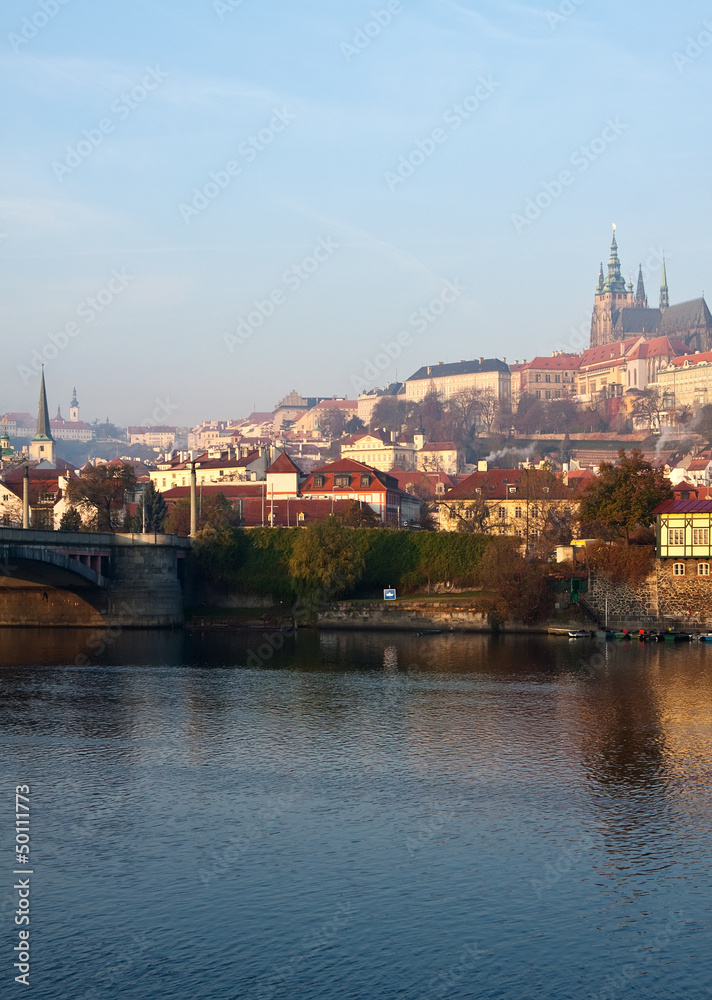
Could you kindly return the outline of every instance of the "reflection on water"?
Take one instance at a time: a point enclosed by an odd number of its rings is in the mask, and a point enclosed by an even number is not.
[[[579,642],[541,636],[434,635],[305,631],[270,644],[266,635],[120,632],[102,637],[80,631],[5,630],[0,636],[0,743],[6,784],[31,783],[35,856],[33,995],[50,1000],[78,996],[247,998],[418,997],[701,997],[709,994],[712,734],[712,647]],[[11,898],[3,896],[0,913],[8,926]]]

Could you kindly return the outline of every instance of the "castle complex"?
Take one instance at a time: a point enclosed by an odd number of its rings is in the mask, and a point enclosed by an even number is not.
[[[606,277],[601,264],[595,298],[592,320],[590,346],[595,347],[642,336],[647,340],[663,336],[683,342],[691,353],[709,351],[712,347],[712,315],[703,297],[670,306],[665,261],[663,265],[658,308],[649,308],[640,265],[635,292],[632,280],[627,284],[622,276],[614,227]]]

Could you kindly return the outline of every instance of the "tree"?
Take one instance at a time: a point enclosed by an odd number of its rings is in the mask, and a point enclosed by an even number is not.
[[[135,487],[136,480],[133,467],[124,463],[111,465],[87,466],[81,471],[79,479],[67,481],[66,495],[69,503],[87,515],[88,522],[95,531],[114,532],[123,526],[125,495]]]
[[[486,428],[488,434],[491,434],[493,425],[497,418],[500,408],[498,396],[493,389],[488,388],[481,391],[479,402],[479,417],[481,422]]]
[[[62,514],[60,519],[59,530],[76,532],[82,530],[83,525],[80,513],[76,508],[70,507]]]
[[[238,527],[240,523],[240,515],[221,491],[202,498],[198,496],[197,525],[196,530],[200,531],[208,527],[212,528],[219,532],[231,528]],[[173,504],[165,521],[163,530],[167,533],[174,534],[186,537],[190,534],[190,499],[182,499]]]
[[[548,568],[544,562],[523,559],[520,554],[518,540],[510,538],[497,538],[491,540],[483,555],[479,569],[480,584],[492,593],[492,603],[489,615],[491,623],[496,626],[502,626],[508,619],[512,618],[530,626],[550,613],[553,606],[552,594],[548,586]]]
[[[141,503],[138,513],[138,529],[153,533],[163,533],[168,513],[168,507],[160,491],[156,490],[153,480],[149,480],[145,485]]]
[[[644,429],[659,430],[661,425],[661,417],[665,410],[662,393],[658,388],[650,387],[639,391],[638,396],[633,406],[633,412],[634,422],[644,425]]]
[[[303,593],[320,593],[325,600],[348,592],[361,577],[365,567],[364,553],[358,536],[353,530],[338,523],[335,517],[330,516],[326,520],[312,523],[300,532],[295,540],[289,562],[289,571]]]
[[[712,446],[712,404],[705,404],[698,412],[697,418],[692,429],[699,434]]]
[[[652,522],[652,512],[655,507],[673,496],[671,484],[662,471],[654,468],[644,459],[641,451],[634,449],[628,456],[622,448],[618,454],[618,464],[603,462],[600,467],[599,476],[584,489],[579,511],[579,522],[584,525],[597,522],[630,541],[630,533],[638,526],[649,527]]]
[[[319,418],[319,426],[324,435],[330,439],[335,439],[341,437],[344,431],[346,422],[344,411],[337,408],[331,408],[323,412]]]
[[[381,520],[374,510],[367,503],[358,501],[354,499],[349,502],[345,511],[336,514],[335,516],[339,523],[348,527],[371,528],[376,528],[381,527]]]
[[[399,432],[407,419],[409,407],[405,399],[390,395],[379,398],[373,409],[369,426],[374,429],[381,429],[387,432],[394,431]]]
[[[363,432],[365,429],[365,424],[358,416],[354,415],[346,422],[344,430],[349,434],[355,434]]]

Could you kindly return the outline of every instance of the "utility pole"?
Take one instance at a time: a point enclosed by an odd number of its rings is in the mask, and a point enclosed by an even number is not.
[[[195,463],[193,460],[190,465],[190,537],[195,537],[197,530],[197,514],[196,491],[196,474]]]
[[[30,484],[29,477],[29,467],[27,464],[24,469],[23,486],[23,529],[28,530],[30,527],[30,507],[29,488]]]

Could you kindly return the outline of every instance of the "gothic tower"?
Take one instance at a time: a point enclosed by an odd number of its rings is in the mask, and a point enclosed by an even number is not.
[[[663,311],[669,307],[669,294],[666,273],[666,265],[664,255],[663,260],[661,282],[659,305],[660,310]]]
[[[634,296],[632,282],[627,286],[622,276],[614,225],[607,275],[604,280],[602,263],[597,284],[592,320],[590,347],[596,347],[613,341],[613,327],[620,311],[634,305]]]
[[[637,282],[637,286],[634,305],[637,307],[647,308],[648,306],[647,297],[645,291],[641,264],[639,264],[639,269]]]
[[[39,462],[44,461],[54,465],[55,459],[55,443],[51,435],[51,428],[45,387],[44,370],[42,370],[36,435],[30,443],[29,451],[30,455],[30,460]]]

